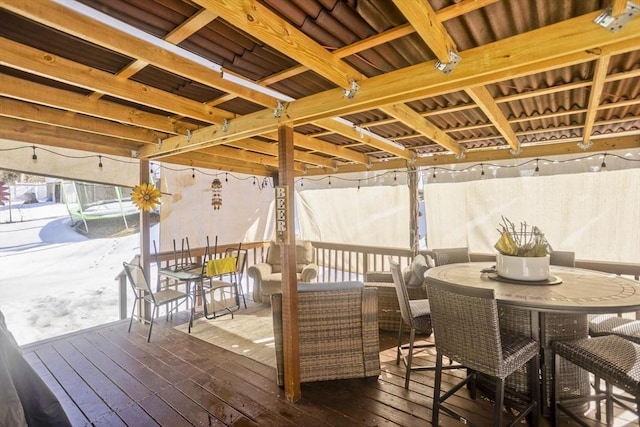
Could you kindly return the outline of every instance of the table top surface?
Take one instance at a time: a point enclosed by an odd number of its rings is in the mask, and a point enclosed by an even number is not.
[[[544,311],[590,313],[606,313],[627,312],[640,310],[640,283],[631,279],[596,271],[567,267],[551,266],[550,274],[562,280],[560,284],[527,284],[511,282],[503,278],[499,281],[492,279],[489,273],[484,273],[480,270],[492,267],[495,263],[479,262],[469,263],[449,264],[429,269],[426,274],[426,284],[433,280],[467,286],[495,289],[495,298],[502,304]]]

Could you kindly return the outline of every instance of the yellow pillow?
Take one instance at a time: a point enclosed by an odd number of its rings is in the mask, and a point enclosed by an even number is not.
[[[206,271],[207,276],[216,276],[225,274],[233,272],[236,270],[236,257],[224,257],[226,258],[214,259],[208,261]]]

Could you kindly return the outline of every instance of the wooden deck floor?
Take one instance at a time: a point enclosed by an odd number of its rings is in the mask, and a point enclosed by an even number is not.
[[[146,342],[147,326],[135,323],[131,333],[127,334],[127,322],[119,322],[22,347],[23,354],[60,400],[74,426],[184,426],[195,425],[218,426],[419,426],[430,425],[433,372],[414,372],[409,392],[403,388],[403,371],[396,365],[393,344],[396,334],[381,332],[381,362],[383,372],[377,380],[345,380],[302,384],[302,400],[293,404],[285,400],[283,390],[276,385],[274,369],[177,331],[172,327],[184,320],[177,315],[171,324],[162,319],[155,325],[151,343]],[[463,389],[454,400],[459,409],[483,425],[491,425],[492,403],[483,399],[471,400]],[[627,413],[616,418],[616,426],[638,425]],[[441,415],[441,425],[453,426],[462,424]],[[444,376],[461,375],[451,370]],[[593,420],[590,425],[602,425]]]

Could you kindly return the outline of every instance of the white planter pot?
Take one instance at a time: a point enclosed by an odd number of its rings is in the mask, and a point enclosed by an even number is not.
[[[498,275],[506,278],[524,281],[539,281],[549,279],[549,256],[539,257],[520,257],[497,254],[496,259],[496,271]]]

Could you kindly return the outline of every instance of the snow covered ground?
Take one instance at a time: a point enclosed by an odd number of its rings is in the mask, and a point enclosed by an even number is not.
[[[131,260],[139,251],[139,232],[120,233],[117,237],[89,238],[75,231],[71,226],[71,221],[64,204],[48,203],[12,206],[10,218],[8,206],[0,207],[0,310],[5,316],[8,327],[20,345],[117,320],[119,316],[117,276],[122,269],[122,262]],[[157,225],[152,228],[152,235],[158,231]]]

